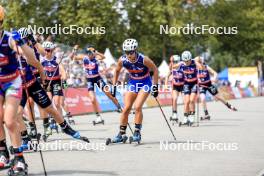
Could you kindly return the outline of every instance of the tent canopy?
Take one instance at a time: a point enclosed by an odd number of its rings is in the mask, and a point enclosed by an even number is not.
[[[168,63],[167,63],[164,59],[158,68],[159,72],[159,76],[164,77],[166,77],[169,73],[170,71]]]
[[[223,80],[228,81],[228,68],[226,68],[219,73],[218,74],[218,78],[219,80]]]
[[[105,52],[104,53],[105,58],[104,61],[106,64],[107,68],[111,66],[111,65],[116,63],[116,62],[112,54],[111,53],[109,48],[106,48]]]

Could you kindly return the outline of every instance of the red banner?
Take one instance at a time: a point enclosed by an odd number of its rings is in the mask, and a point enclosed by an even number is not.
[[[86,88],[68,88],[65,92],[65,103],[66,103],[68,107],[70,112],[74,115],[78,114],[82,114],[86,113],[93,112],[93,108],[90,100],[88,96],[88,92]]]

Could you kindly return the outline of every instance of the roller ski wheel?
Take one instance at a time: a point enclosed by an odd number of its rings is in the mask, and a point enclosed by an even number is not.
[[[104,126],[104,120],[100,120],[102,121],[93,121],[93,126],[97,125],[98,124],[103,124]]]
[[[129,137],[129,143],[132,144],[133,142],[137,142],[139,145],[141,142],[141,134],[138,132],[134,132],[134,135]]]
[[[47,142],[48,138],[50,135],[46,134],[42,135],[42,140],[45,142]]]
[[[69,119],[68,122],[70,125],[75,125],[75,121],[73,119]]]
[[[122,144],[126,143],[126,142],[128,138],[126,135],[122,135],[118,134],[115,138],[111,139],[112,138],[107,138],[106,141],[106,145],[108,145],[112,143],[114,144],[115,143],[124,143]]]
[[[51,124],[50,127],[51,131],[55,130],[58,135],[59,132],[58,125],[56,124]]]
[[[203,120],[210,120],[211,117],[209,116],[204,116],[200,117],[201,122]]]
[[[184,126],[191,126],[193,124],[191,122],[187,121],[186,123],[180,122],[179,123],[179,127]]]
[[[177,122],[178,124],[178,119],[176,117],[176,119],[171,116],[169,120],[172,122],[172,125],[176,124]]]
[[[133,136],[130,136],[129,139],[129,143],[132,144],[133,142],[137,142],[139,145],[141,143],[140,139],[139,141],[134,140]]]
[[[13,159],[11,162],[11,166],[10,166],[11,168],[9,169],[7,174],[9,175],[7,176],[28,176],[28,165],[23,161],[18,161],[18,159]]]
[[[31,138],[31,144],[32,142],[31,146],[31,150],[35,152],[39,151],[38,150],[39,141],[41,140],[41,135],[39,132],[36,137],[37,138]]]
[[[76,132],[72,137],[79,140],[83,141],[87,143],[90,143],[89,139],[87,137],[83,136],[82,137],[78,131],[76,131]]]
[[[4,169],[5,169],[9,168],[11,163],[8,157],[7,158],[7,154],[3,151],[0,151],[0,171]]]

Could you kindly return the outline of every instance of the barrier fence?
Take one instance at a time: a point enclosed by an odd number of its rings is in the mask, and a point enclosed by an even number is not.
[[[86,88],[68,88],[65,92],[65,97],[66,103],[68,106],[69,110],[73,115],[77,115],[89,113],[93,112],[92,104],[88,96],[88,92]],[[235,99],[247,97],[253,97],[258,96],[258,94],[257,89],[252,87],[245,88],[231,87],[227,86],[223,86],[218,88],[220,97],[221,96],[227,100],[231,99]],[[95,91],[97,99],[99,103],[100,109],[103,112],[116,110],[116,107],[110,99],[102,92],[98,89]],[[172,104],[172,97],[170,92],[165,91],[161,91],[158,97],[158,98],[160,102],[163,106]],[[157,106],[155,99],[151,96],[150,95],[144,105],[144,107],[153,107]],[[123,98],[124,93],[125,95],[125,90],[118,90],[117,92],[117,96],[116,96],[119,102],[122,106],[124,105]],[[206,97],[208,101],[212,101],[213,97],[208,93]],[[181,97],[178,101],[179,105],[183,103],[183,99]]]

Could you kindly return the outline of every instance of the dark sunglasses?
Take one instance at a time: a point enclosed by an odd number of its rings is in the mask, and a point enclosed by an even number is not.
[[[136,52],[134,50],[132,51],[125,51],[125,54],[128,55],[132,55]]]
[[[85,52],[89,55],[93,55],[94,53],[94,52],[89,50],[90,51]]]
[[[53,50],[49,49],[45,49],[46,52],[51,52]]]

